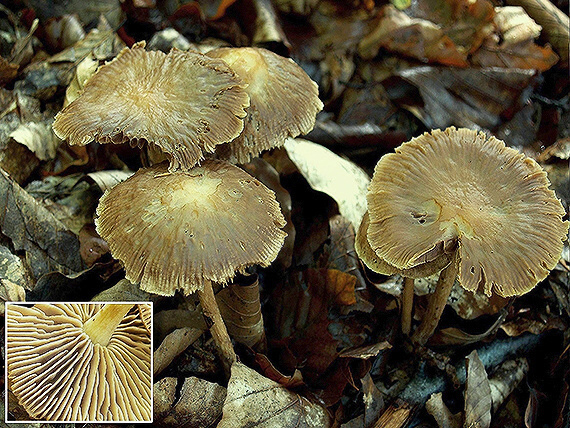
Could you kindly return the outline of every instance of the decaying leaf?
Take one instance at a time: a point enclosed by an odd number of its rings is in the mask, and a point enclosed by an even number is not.
[[[570,20],[567,14],[559,9],[549,0],[509,0],[506,2],[510,5],[523,7],[528,14],[543,28],[543,32],[546,36],[549,42],[553,45],[561,59],[562,66],[568,67],[570,36],[568,29],[570,25]]]
[[[53,63],[62,62],[71,62],[73,63],[81,61],[91,55],[98,60],[107,60],[117,55],[125,45],[122,41],[110,27],[103,17],[97,28],[92,30],[81,40],[76,43],[72,46],[62,51],[51,57],[48,61]]]
[[[57,148],[60,144],[60,140],[53,133],[51,129],[51,123],[45,122],[31,122],[22,124],[12,132],[9,136],[19,143],[26,146],[31,151],[41,160],[44,161],[50,160],[55,158]]]
[[[166,336],[157,349],[153,352],[153,374],[155,376],[162,372],[170,363],[192,343],[198,339],[203,334],[203,330],[189,327],[184,327],[175,330]]]
[[[286,388],[291,389],[304,385],[303,377],[301,371],[296,368],[291,376],[287,376],[280,372],[264,354],[256,353],[255,357],[255,361],[263,373],[265,377],[275,381]]]
[[[419,90],[425,105],[420,109],[424,112],[421,118],[428,127],[442,129],[452,125],[476,129],[492,129],[501,122],[501,114],[515,106],[521,106],[528,101],[528,91],[524,91],[536,82],[536,73],[532,70],[518,70],[490,68],[470,69],[437,68],[425,66],[405,70],[398,73],[401,77],[415,85]]]
[[[220,309],[224,322],[231,337],[238,342],[253,348],[265,349],[265,332],[261,308],[258,275],[253,275],[241,281],[236,281],[228,286],[219,291],[216,295],[216,300]]]
[[[89,267],[98,262],[101,257],[109,252],[108,244],[97,234],[94,224],[90,223],[85,225],[79,232],[80,252],[82,259],[88,268]]]
[[[93,58],[90,54],[78,64],[73,75],[73,77],[66,91],[63,107],[65,107],[78,98],[89,78],[94,75],[99,65],[99,61]]]
[[[567,327],[566,323],[560,318],[552,315],[548,320],[543,320],[524,318],[519,318],[509,322],[502,324],[500,328],[509,336],[518,336],[525,333],[540,334],[547,330],[554,329],[564,331]]]
[[[102,171],[90,172],[87,176],[96,183],[101,191],[104,192],[115,186],[117,184],[125,180],[134,174],[130,171],[114,170],[106,170]]]
[[[285,144],[287,154],[313,189],[328,194],[338,203],[340,213],[352,223],[353,227],[357,229],[367,207],[365,196],[370,178],[360,167],[350,161],[342,158],[323,146],[301,139],[288,139]]]
[[[14,283],[7,279],[0,278],[0,316],[4,316],[5,310],[5,302],[25,301],[25,289],[21,286]]]
[[[11,251],[6,247],[0,244],[0,281],[7,280],[17,285],[26,289],[31,289],[31,285],[29,275],[20,257],[11,253]]]
[[[489,428],[491,421],[491,412],[492,406],[491,391],[485,368],[476,351],[474,351],[466,357],[467,371],[467,375],[465,391],[465,418],[464,427]]]
[[[91,301],[110,302],[115,301],[119,302],[130,301],[149,301],[151,297],[149,293],[142,291],[138,285],[132,283],[125,279],[122,279],[112,287],[105,290],[99,293],[91,299]],[[160,343],[155,334],[154,339],[156,343]]]
[[[388,341],[384,341],[375,344],[342,351],[339,355],[339,357],[347,358],[351,358],[366,359],[374,357],[380,352],[384,350],[392,348],[392,346]]]
[[[462,417],[462,413],[453,414],[445,404],[442,397],[442,393],[440,392],[431,395],[425,406],[427,411],[436,421],[439,428],[461,428]]]
[[[491,392],[492,406],[493,414],[501,406],[506,399],[514,390],[526,375],[529,369],[529,365],[528,360],[524,357],[523,357],[512,360],[508,360],[501,364],[493,373],[489,380],[489,384]]]
[[[176,393],[177,387],[177,378],[167,378],[162,379],[154,385],[154,423],[161,427],[202,428],[213,427],[222,414],[222,408],[226,394],[226,387],[194,377],[186,378],[178,394]]]
[[[83,268],[79,252],[79,242],[77,236],[70,231],[21,187],[12,181],[4,171],[0,171],[0,231],[12,240],[15,249],[25,251],[28,264],[34,278],[36,279],[43,274],[54,270],[66,273],[73,272],[78,272]]]
[[[217,428],[252,428],[256,427],[271,428],[326,428],[330,426],[329,416],[324,408],[312,403],[303,397],[287,390],[278,383],[264,377],[241,363],[237,362],[233,364],[225,402],[223,408],[223,417]]]

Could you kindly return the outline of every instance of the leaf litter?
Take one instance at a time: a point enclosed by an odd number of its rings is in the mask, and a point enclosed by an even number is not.
[[[570,110],[568,67],[568,18],[562,1],[534,0],[500,2],[455,0],[387,3],[367,1],[241,0],[183,5],[165,2],[103,2],[94,9],[83,2],[49,5],[31,0],[23,10],[17,3],[0,11],[0,250],[0,302],[16,300],[153,300],[155,304],[155,423],[159,426],[285,426],[402,427],[410,425],[492,427],[567,424],[569,342],[566,333],[570,315],[570,254],[567,243],[559,263],[546,280],[527,295],[511,300],[472,294],[456,287],[448,302],[438,331],[426,347],[416,346],[400,333],[400,279],[371,273],[360,263],[354,249],[355,232],[366,209],[367,184],[378,159],[405,141],[428,130],[452,125],[484,130],[540,162],[567,211],[570,201],[568,154],[570,129],[564,124]],[[221,294],[228,324],[233,324],[237,351],[242,363],[235,363],[228,383],[194,299],[151,297],[124,279],[124,272],[94,228],[94,209],[100,195],[153,158],[148,148],[70,147],[50,132],[55,113],[79,96],[96,69],[114,58],[123,48],[143,39],[168,53],[171,47],[208,51],[214,46],[258,45],[294,59],[318,83],[325,110],[319,115],[313,132],[242,166],[276,193],[287,221],[287,240],[276,262],[268,268],[252,268],[248,273],[258,280],[255,292]],[[425,313],[425,294],[431,292],[430,281],[415,281],[414,326]],[[9,417],[23,414],[12,396]]]

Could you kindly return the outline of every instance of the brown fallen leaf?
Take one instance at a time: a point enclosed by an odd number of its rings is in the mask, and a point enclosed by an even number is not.
[[[524,356],[513,360],[507,360],[494,370],[493,374],[489,379],[489,383],[491,391],[492,405],[492,411],[495,413],[526,375],[529,369],[529,365],[528,361]]]
[[[238,280],[219,291],[216,295],[216,300],[229,334],[234,340],[247,346],[262,351],[266,349],[266,342],[264,324],[261,309],[259,283],[257,275],[252,275]]]
[[[326,428],[330,426],[330,419],[326,410],[303,397],[289,391],[279,384],[263,376],[241,363],[237,362],[232,365],[231,376],[228,384],[227,395],[223,408],[223,416],[217,428],[252,428],[256,427],[263,428]]]
[[[404,12],[397,9],[391,5],[386,5],[381,10],[376,28],[360,41],[358,49],[361,56],[366,59],[372,59],[377,55],[381,47],[385,49],[418,59],[424,62],[437,62],[449,66],[464,67],[468,66],[466,51],[460,49],[445,33],[440,26],[433,22],[427,20],[410,17]]]
[[[255,361],[265,376],[266,377],[277,382],[282,385],[286,388],[291,389],[304,385],[303,377],[301,372],[296,368],[291,376],[287,376],[280,372],[271,362],[264,354],[255,353]]]
[[[570,25],[570,18],[559,9],[549,0],[507,0],[506,4],[519,6],[523,7],[528,14],[543,28],[543,32],[546,36],[549,42],[553,45],[561,59],[561,65],[566,68],[568,67],[569,51],[570,37],[568,29]]]
[[[424,66],[400,71],[399,75],[419,89],[424,105],[418,108],[422,113],[421,119],[430,128],[444,128],[452,125],[466,127],[473,129],[492,129],[501,123],[503,114],[515,111],[528,101],[528,91],[524,91],[533,86],[537,80],[536,72],[532,70],[521,70],[492,68],[466,69],[440,68]]]
[[[10,178],[4,171],[0,170],[0,231],[11,240],[16,250],[25,252],[31,273],[35,279],[39,278],[42,274],[53,271],[59,271],[65,273],[82,271],[82,264],[79,251],[79,241],[76,235],[70,231],[48,211],[23,189]]]
[[[464,428],[489,428],[491,421],[491,412],[492,406],[491,391],[485,368],[478,355],[476,349],[466,357],[467,373],[465,392],[465,415]]]

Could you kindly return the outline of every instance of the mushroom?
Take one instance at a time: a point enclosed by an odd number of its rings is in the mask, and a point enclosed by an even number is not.
[[[169,296],[180,290],[186,295],[197,292],[213,337],[218,345],[226,370],[235,360],[235,354],[214,297],[212,282],[224,284],[251,265],[268,266],[276,257],[287,234],[281,230],[285,222],[273,192],[243,170],[224,161],[206,160],[200,166],[187,171],[168,172],[165,163],[141,170],[103,195],[98,206],[96,223],[97,231],[108,243],[112,254],[124,264],[127,279],[140,284],[141,289],[152,293]]]
[[[145,51],[143,41],[130,48],[125,48],[110,62],[102,66],[88,81],[81,96],[58,113],[53,124],[53,129],[57,136],[73,145],[84,145],[94,141],[102,143],[128,143],[135,145],[147,142],[160,148],[171,160],[171,169],[190,168],[204,158],[204,152],[213,152],[216,145],[231,141],[240,134],[244,126],[245,109],[249,104],[249,97],[244,91],[245,85],[227,65],[224,61],[193,52],[173,49],[167,54],[160,51]]]
[[[455,279],[465,289],[474,292],[481,290],[487,295],[494,293],[504,297],[523,295],[545,278],[558,262],[568,230],[568,221],[561,221],[566,212],[550,187],[546,174],[537,163],[493,137],[487,137],[483,132],[452,128],[426,133],[403,144],[392,153],[383,156],[376,166],[367,197],[370,223],[367,232],[368,243],[378,258],[399,270],[408,270],[436,260],[456,245],[450,263],[444,268],[421,324],[411,337],[416,343],[425,344],[436,328]]]
[[[414,291],[414,279],[426,277],[437,273],[450,264],[455,248],[452,241],[451,247],[445,249],[434,259],[407,269],[398,269],[377,256],[368,240],[369,214],[367,211],[364,215],[356,236],[355,243],[355,249],[361,261],[371,270],[376,273],[383,275],[391,275],[400,274],[404,279],[402,295],[401,324],[402,331],[405,335],[409,335],[411,327]]]
[[[93,304],[37,303],[32,306],[7,305],[6,361],[9,387],[29,414],[36,419],[63,422],[114,421],[152,421],[152,416],[150,359],[152,354],[150,336],[133,304]]]
[[[228,160],[233,163],[245,163],[265,150],[282,146],[287,138],[310,132],[314,127],[316,115],[324,107],[318,96],[318,88],[316,83],[312,81],[305,71],[292,60],[278,55],[266,49],[250,47],[240,48],[220,48],[207,52],[208,57],[223,59],[237,75],[248,85],[245,89],[250,98],[250,105],[247,109],[247,115],[243,132],[232,142],[219,146],[216,151],[220,158]]]

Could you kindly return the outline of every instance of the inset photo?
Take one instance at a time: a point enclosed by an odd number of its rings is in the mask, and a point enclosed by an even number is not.
[[[152,422],[152,302],[66,303],[10,303],[6,302],[6,396],[13,393],[7,401],[7,422],[39,421],[64,422]]]

